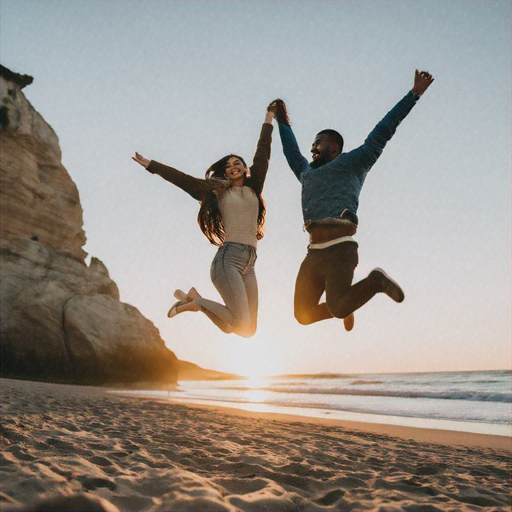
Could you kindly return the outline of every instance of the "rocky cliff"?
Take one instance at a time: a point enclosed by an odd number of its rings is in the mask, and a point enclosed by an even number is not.
[[[235,374],[216,371],[203,368],[193,363],[187,361],[179,360],[178,363],[178,380],[181,381],[225,380],[246,380],[246,377],[240,376]]]
[[[31,77],[14,73],[2,66],[0,70],[1,90],[0,119],[1,123],[0,182],[1,354],[1,371],[3,376],[85,383],[177,382],[177,360],[175,355],[165,347],[157,328],[134,307],[120,302],[119,291],[102,262],[94,257],[88,266],[85,259],[82,209],[77,188],[61,162],[61,152],[56,134],[30,104],[21,89],[32,82]]]

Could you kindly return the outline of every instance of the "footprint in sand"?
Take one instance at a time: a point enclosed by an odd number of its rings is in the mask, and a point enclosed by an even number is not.
[[[75,424],[69,422],[65,422],[62,424],[62,428],[63,430],[65,429],[71,432],[78,432],[82,429]]]
[[[47,498],[35,503],[31,510],[34,512],[61,511],[86,510],[101,512],[119,512],[119,509],[110,502],[102,498],[79,494],[72,496],[59,496]]]
[[[111,490],[116,490],[117,486],[114,481],[106,478],[92,477],[84,477],[82,476],[77,478],[83,485],[84,489],[89,490],[94,490],[103,487],[107,488]]]
[[[113,465],[113,462],[108,459],[108,458],[100,456],[94,456],[87,459],[92,463],[101,466],[109,466]]]
[[[269,485],[270,481],[264,479],[258,478],[248,479],[226,478],[220,478],[212,480],[217,484],[222,487],[232,494],[246,494],[255,492],[259,491],[263,489]]]
[[[336,484],[344,488],[350,489],[363,488],[368,488],[368,483],[358,478],[349,476],[347,477],[340,477],[335,480]]]
[[[36,457],[31,455],[25,450],[21,448],[18,446],[13,446],[10,450],[11,454],[13,455],[19,460],[28,462],[36,460]]]
[[[322,497],[316,500],[315,501],[321,505],[325,506],[329,506],[332,505],[345,495],[345,491],[344,491],[340,489],[336,489],[329,492]]]
[[[414,469],[414,474],[419,475],[435,475],[439,473],[444,469],[447,467],[442,465],[436,464],[425,464]]]

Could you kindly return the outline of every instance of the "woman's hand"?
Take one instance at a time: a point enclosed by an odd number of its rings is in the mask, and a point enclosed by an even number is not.
[[[146,170],[150,162],[150,160],[144,157],[140,154],[136,152],[135,151],[135,156],[132,157],[133,160],[142,166],[143,166]]]
[[[275,111],[273,110],[268,109],[266,113],[265,120],[264,122],[267,123],[272,124],[272,122],[275,117]]]

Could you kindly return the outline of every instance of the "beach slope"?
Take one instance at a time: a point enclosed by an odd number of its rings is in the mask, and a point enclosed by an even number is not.
[[[407,439],[403,432],[398,436],[333,424],[266,417],[176,404],[155,399],[111,394],[102,389],[1,379],[2,436],[1,441],[1,510],[25,510],[29,505],[56,493],[84,493],[105,499],[123,511],[319,511],[340,510],[363,511],[453,511],[470,510],[511,511],[511,450],[478,446],[469,439],[465,446]]]

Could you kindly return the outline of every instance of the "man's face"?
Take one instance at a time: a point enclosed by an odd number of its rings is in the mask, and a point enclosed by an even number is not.
[[[311,150],[313,160],[310,165],[315,168],[333,160],[337,156],[338,152],[338,147],[335,143],[331,142],[328,134],[317,134],[312,145]]]

